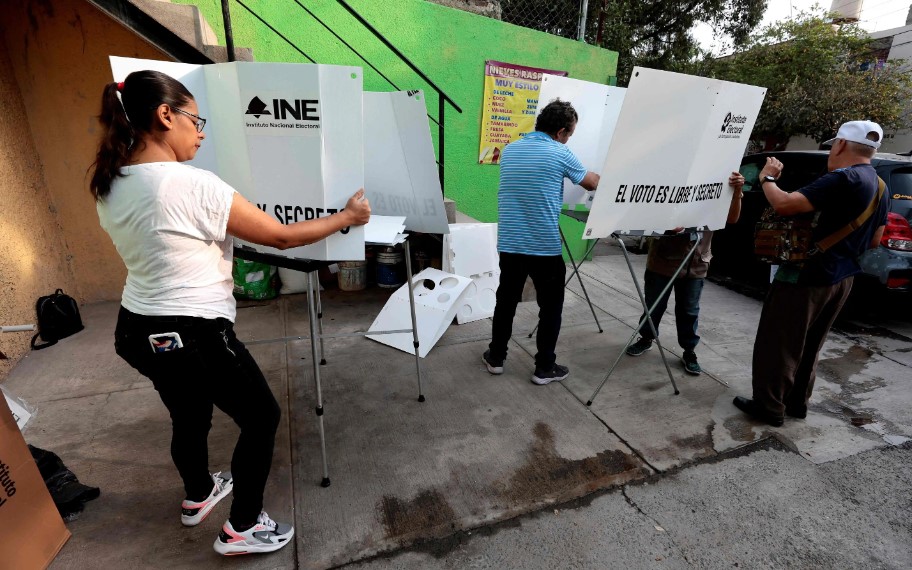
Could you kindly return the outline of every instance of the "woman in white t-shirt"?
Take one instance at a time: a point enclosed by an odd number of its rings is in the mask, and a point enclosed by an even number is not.
[[[109,83],[104,89],[100,119],[104,129],[90,185],[102,227],[109,233],[128,270],[115,336],[115,351],[152,382],[172,417],[171,455],[186,487],[181,519],[184,526],[198,525],[221,499],[234,489],[231,511],[213,548],[223,554],[270,552],[289,544],[294,527],[271,520],[262,509],[265,484],[269,473],[280,409],[258,365],[234,333],[235,303],[232,293],[232,237],[282,249],[313,243],[349,226],[366,224],[371,211],[361,189],[349,200],[344,210],[328,217],[285,225],[267,215],[212,173],[182,164],[193,158],[205,137],[201,118],[192,94],[178,81],[158,71],[132,72],[123,83]],[[241,429],[229,472],[209,473],[207,440],[214,405],[230,416]]]

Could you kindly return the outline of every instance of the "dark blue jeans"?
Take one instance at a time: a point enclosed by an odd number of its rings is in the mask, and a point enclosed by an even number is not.
[[[698,344],[700,337],[697,333],[700,298],[704,282],[704,278],[679,278],[674,281],[673,289],[675,294],[675,312],[678,342],[683,349],[693,351]],[[651,307],[672,278],[668,277],[646,269],[644,280],[644,289],[647,305]],[[671,291],[670,289],[657,305],[652,314],[652,320],[657,332],[662,318],[666,310]],[[641,336],[647,339],[655,340],[649,325],[645,322],[640,332]]]
[[[536,297],[539,308],[539,323],[536,340],[537,352],[535,358],[536,370],[549,370],[555,363],[555,349],[561,326],[566,266],[561,256],[536,256],[501,252],[499,264],[501,271],[492,326],[492,340],[489,346],[492,359],[497,360],[505,358],[507,354],[507,346],[512,334],[512,325],[517,306],[521,299],[523,290],[527,277],[531,277],[536,290]]]

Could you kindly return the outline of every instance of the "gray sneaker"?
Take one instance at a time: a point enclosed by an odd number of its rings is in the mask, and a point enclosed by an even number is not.
[[[698,362],[695,352],[690,350],[685,350],[681,358],[682,363],[686,372],[692,375],[699,375],[702,373],[702,369]]]
[[[534,383],[538,385],[546,385],[552,382],[558,382],[568,377],[569,373],[569,369],[566,367],[555,363],[549,370],[542,370],[537,368],[531,380]]]
[[[652,348],[653,340],[642,337],[638,341],[628,346],[625,351],[627,355],[634,356],[639,356]]]
[[[214,543],[214,550],[220,554],[227,555],[266,553],[280,549],[290,543],[294,533],[294,528],[290,525],[273,521],[265,512],[261,512],[255,525],[244,531],[236,531],[229,520],[225,522],[219,535]]]

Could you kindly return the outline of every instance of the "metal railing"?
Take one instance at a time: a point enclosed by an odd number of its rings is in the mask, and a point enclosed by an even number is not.
[[[450,105],[457,112],[462,113],[462,108],[416,65],[381,33],[344,0],[336,0],[362,27],[368,31],[396,56],[398,60],[406,65],[414,72],[438,95],[438,110],[436,119],[428,113],[428,117],[438,128],[437,147],[437,157],[438,173],[442,190],[444,190],[445,115],[446,105]],[[300,1],[293,0],[296,5],[330,33],[349,50],[396,90],[403,90],[354,47]],[[297,45],[264,19],[242,0],[233,0],[312,64],[317,62]],[[224,26],[229,61],[235,61],[233,33],[229,5],[231,0],[221,0]]]

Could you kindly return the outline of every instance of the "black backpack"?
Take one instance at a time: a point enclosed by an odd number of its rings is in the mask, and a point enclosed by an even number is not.
[[[63,293],[62,289],[57,289],[54,294],[40,297],[36,304],[36,308],[38,324],[38,332],[31,338],[31,347],[36,351],[56,344],[60,339],[65,338],[80,331],[84,328],[76,301],[71,297]],[[39,335],[46,344],[36,345]]]

